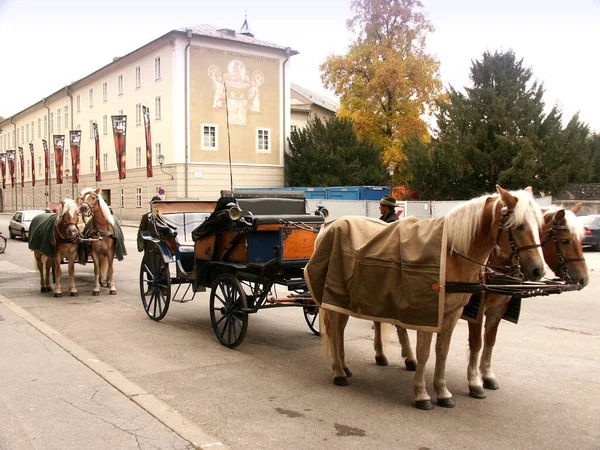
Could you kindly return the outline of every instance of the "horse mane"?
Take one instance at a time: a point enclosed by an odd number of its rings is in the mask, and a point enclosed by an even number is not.
[[[97,194],[98,199],[100,208],[105,218],[113,225],[115,224],[113,216],[110,212],[110,210],[103,197],[102,196]],[[86,188],[81,191],[81,197],[84,198],[86,194],[91,193],[95,193],[95,190],[92,188]]]
[[[493,213],[496,214],[496,209],[500,202],[500,196],[496,194],[482,196],[471,200],[457,206],[450,211],[446,217],[447,227],[448,244],[451,250],[466,254],[475,238],[477,232],[480,228],[483,214],[487,200],[494,197]],[[526,222],[530,223],[532,227],[540,228],[543,223],[543,216],[541,210],[530,193],[523,190],[509,192],[518,199],[513,213],[508,216],[505,227],[512,228]],[[536,243],[539,243],[539,235],[535,234],[536,238]]]
[[[66,197],[60,207],[59,211],[57,215],[57,222],[62,224],[63,219],[63,215],[67,212],[71,212],[76,218],[78,214],[78,207],[75,201]]]
[[[575,214],[571,211],[559,206],[553,205],[545,208],[545,213],[554,213],[561,209],[565,209],[565,216],[566,224],[568,228],[571,235],[575,237],[581,241],[584,236],[584,228],[581,224],[577,219]]]

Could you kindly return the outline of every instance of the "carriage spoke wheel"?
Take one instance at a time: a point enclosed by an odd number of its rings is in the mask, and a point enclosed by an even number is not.
[[[320,336],[319,310],[319,307],[315,305],[316,306],[307,306],[303,307],[303,312],[305,320],[309,328],[316,336]]]
[[[243,340],[247,331],[248,321],[248,314],[242,311],[242,309],[246,295],[240,282],[235,276],[228,274],[223,274],[218,276],[213,284],[210,296],[210,314],[213,330],[221,344],[229,348],[233,348],[239,345]]]
[[[165,263],[161,253],[154,251],[150,251],[145,254],[142,260],[140,271],[140,292],[143,305],[148,316],[152,319],[158,321],[164,318],[169,308],[171,297],[171,278],[168,264]]]
[[[0,235],[0,254],[4,252],[6,248],[7,242],[6,238],[4,236]]]

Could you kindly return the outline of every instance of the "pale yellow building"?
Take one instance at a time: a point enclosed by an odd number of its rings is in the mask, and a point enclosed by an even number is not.
[[[134,220],[146,211],[149,199],[162,187],[166,199],[185,198],[216,199],[222,189],[237,188],[258,186],[275,187],[284,185],[283,156],[292,123],[291,112],[299,104],[294,93],[296,106],[291,105],[290,84],[291,57],[298,53],[290,48],[255,39],[245,23],[240,32],[205,25],[172,31],[52,94],[0,123],[0,154],[23,147],[25,164],[25,188],[21,187],[20,165],[18,154],[16,163],[17,183],[12,189],[7,168],[7,186],[2,192],[4,211],[19,209],[39,209],[77,193],[84,187],[99,187],[117,215]],[[52,156],[54,135],[66,135],[64,167],[70,169],[71,177],[57,186],[53,158],[50,163],[51,186],[44,186],[44,154],[41,140],[46,139]],[[126,146],[126,179],[118,179],[111,115],[127,115]],[[69,153],[69,130],[82,130],[79,186],[71,186],[72,162]],[[146,149],[142,106],[150,107],[154,177],[146,178]],[[99,129],[101,182],[95,182],[95,147],[91,127],[95,121]],[[36,167],[36,187],[31,184],[31,163]],[[161,171],[157,157],[162,154],[165,161]],[[31,159],[29,143],[34,145],[35,158]],[[294,124],[300,124],[300,120],[294,117]]]
[[[305,88],[295,83],[291,83],[291,100],[290,104],[291,110],[291,125],[293,129],[295,127],[300,128],[304,127],[309,119],[317,116],[324,122],[334,116],[339,108],[339,104],[328,98]]]

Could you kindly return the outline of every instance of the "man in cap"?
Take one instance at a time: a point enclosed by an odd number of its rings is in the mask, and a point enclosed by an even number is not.
[[[381,215],[380,220],[389,223],[399,220],[395,210],[396,204],[396,200],[393,196],[386,194],[382,198],[380,202],[380,209]]]
[[[145,241],[140,234],[144,231],[150,231],[151,229],[149,221],[149,215],[152,214],[152,206],[150,206],[150,211],[142,216],[138,229],[137,238],[137,248],[139,252],[144,251],[145,245]],[[152,204],[153,202],[162,200],[161,196],[155,195],[149,203]]]

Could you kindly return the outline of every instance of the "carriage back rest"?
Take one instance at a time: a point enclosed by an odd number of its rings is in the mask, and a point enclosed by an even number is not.
[[[172,213],[162,214],[168,224],[176,227],[178,242],[179,240],[180,245],[193,245],[192,232],[197,227],[206,220],[210,213],[198,212],[184,212],[180,213]]]
[[[281,215],[302,215],[307,214],[305,202],[303,199],[289,198],[239,198],[237,201],[243,211],[249,211],[254,215],[266,215],[270,216]]]

